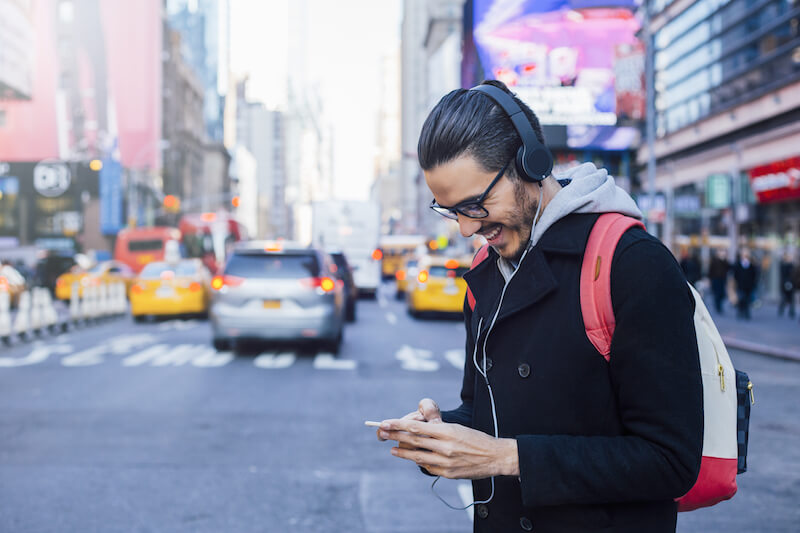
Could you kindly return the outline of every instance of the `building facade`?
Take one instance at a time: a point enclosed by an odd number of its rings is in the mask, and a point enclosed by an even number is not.
[[[796,255],[800,230],[800,43],[800,4],[792,0],[657,0],[648,3],[655,74],[654,78],[656,131],[653,153],[656,164],[656,188],[666,201],[663,238],[677,254],[682,248],[697,252],[706,261],[713,247],[727,250],[731,260],[742,246],[753,247],[764,271],[763,284],[766,294],[777,295],[777,264],[784,251]],[[637,161],[644,166],[651,152],[643,147]]]

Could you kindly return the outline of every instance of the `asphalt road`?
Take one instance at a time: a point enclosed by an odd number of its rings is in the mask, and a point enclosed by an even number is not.
[[[414,320],[406,315],[403,304],[392,299],[389,285],[377,301],[359,301],[358,321],[347,328],[342,352],[338,358],[288,346],[253,346],[238,354],[213,351],[207,322],[177,320],[137,324],[125,317],[31,342],[0,348],[0,531],[5,532],[457,532],[472,531],[469,512],[449,510],[430,493],[431,479],[420,474],[414,466],[389,455],[390,443],[380,443],[362,421],[400,416],[414,409],[420,397],[431,396],[445,408],[456,406],[461,380],[464,334],[460,320]],[[739,477],[740,492],[731,502],[680,516],[679,532],[795,532],[800,521],[800,466],[798,396],[800,389],[800,364],[734,352],[735,364],[748,371],[757,388],[751,433],[750,472]],[[466,482],[442,480],[436,488],[454,506],[471,496]]]

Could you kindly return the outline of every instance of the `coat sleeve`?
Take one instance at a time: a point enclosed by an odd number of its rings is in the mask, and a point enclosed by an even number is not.
[[[442,421],[450,423],[457,423],[468,427],[472,426],[473,399],[475,383],[474,367],[472,358],[475,342],[470,326],[473,312],[465,299],[464,308],[464,320],[466,332],[465,361],[461,394],[461,405],[455,409],[442,412]]]
[[[527,506],[582,504],[674,499],[688,492],[698,476],[702,449],[703,423],[702,385],[693,317],[694,301],[679,266],[667,249],[657,241],[645,237],[625,242],[623,238],[615,253],[611,281],[612,301],[616,319],[616,330],[612,340],[609,374],[616,397],[622,432],[620,436],[525,435],[517,437],[523,502]]]

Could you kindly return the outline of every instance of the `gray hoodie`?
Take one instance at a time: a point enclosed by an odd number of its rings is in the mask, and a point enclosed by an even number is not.
[[[548,228],[562,218],[572,213],[595,213],[616,212],[639,219],[643,216],[631,196],[615,184],[614,180],[605,169],[597,169],[593,163],[584,163],[555,178],[572,180],[554,196],[545,208],[538,221],[534,221],[528,248],[533,248]],[[514,265],[501,257],[498,262],[498,266],[507,283],[515,269]]]

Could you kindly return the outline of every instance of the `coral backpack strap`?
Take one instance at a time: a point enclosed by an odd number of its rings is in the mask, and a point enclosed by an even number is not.
[[[600,354],[609,362],[610,356],[610,348],[615,326],[615,319],[612,305],[610,279],[612,259],[617,245],[623,234],[632,227],[644,227],[641,221],[618,213],[605,213],[598,218],[591,231],[584,254],[581,272],[580,287],[581,310],[587,336]]]
[[[489,249],[489,245],[487,244],[480,248],[474,257],[471,265],[470,270],[474,269],[477,265],[484,261],[488,257]],[[475,298],[470,289],[467,285],[467,299],[471,310],[474,310],[476,302]]]

